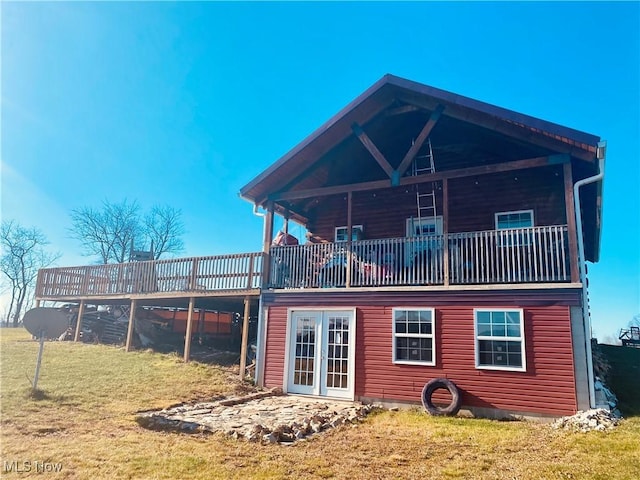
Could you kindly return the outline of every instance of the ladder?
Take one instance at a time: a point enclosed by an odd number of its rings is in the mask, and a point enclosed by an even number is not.
[[[435,229],[436,217],[436,201],[435,194],[436,186],[434,181],[429,192],[421,193],[419,186],[416,184],[417,219],[412,219],[412,232],[418,236],[422,236],[431,232],[424,232],[422,223],[422,219],[431,218]],[[427,150],[425,154],[416,156],[411,166],[411,175],[414,176],[435,172],[435,167],[431,142],[430,137],[427,140]],[[415,142],[412,139],[412,144]]]

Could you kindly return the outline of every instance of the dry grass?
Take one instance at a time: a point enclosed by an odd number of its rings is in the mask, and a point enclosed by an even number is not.
[[[143,430],[134,421],[135,411],[168,406],[178,401],[201,399],[234,392],[241,387],[235,381],[231,370],[192,363],[185,365],[177,357],[146,352],[127,353],[112,347],[53,342],[46,343],[40,383],[42,392],[39,398],[31,398],[27,376],[32,376],[38,346],[22,330],[1,330],[2,477],[43,477],[40,472],[6,473],[5,462],[33,461],[62,463],[62,472],[47,474],[45,478],[134,478],[138,479],[285,478],[446,478],[527,479],[640,478],[640,418],[629,419],[612,432],[579,434],[555,431],[543,425],[521,422],[498,422],[457,418],[432,418],[419,411],[387,412],[375,414],[356,427],[346,426],[294,446],[258,445],[216,436],[174,434]]]

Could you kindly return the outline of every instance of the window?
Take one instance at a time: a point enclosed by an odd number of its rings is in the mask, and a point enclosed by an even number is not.
[[[406,236],[413,239],[405,244],[404,254],[405,256],[405,266],[410,267],[419,258],[426,258],[437,255],[435,251],[442,249],[443,243],[443,237],[441,237],[443,230],[443,220],[441,216],[424,218],[411,217],[406,219]]]
[[[424,217],[419,219],[416,217],[411,217],[406,219],[406,225],[407,237],[412,237],[430,235],[441,235],[443,231],[443,223],[442,216],[435,217]]]
[[[405,308],[393,308],[393,362],[405,364],[435,365],[434,324],[434,309]]]
[[[335,228],[335,242],[346,242],[348,239],[347,230],[348,226],[340,226]],[[363,236],[363,225],[352,225],[352,241],[362,240]]]
[[[474,311],[475,319],[476,351],[476,368],[526,371],[524,340],[523,310],[491,310],[477,309]]]
[[[498,240],[498,246],[516,246],[529,245],[531,242],[531,234],[527,232],[517,231],[513,231],[512,229],[530,228],[534,226],[533,210],[523,210],[521,211],[501,212],[495,213],[495,222],[496,230],[507,230],[509,231],[499,233]]]
[[[495,223],[497,231],[498,230],[520,228],[528,228],[534,226],[533,215],[533,210],[521,210],[523,211],[501,212],[495,213]]]

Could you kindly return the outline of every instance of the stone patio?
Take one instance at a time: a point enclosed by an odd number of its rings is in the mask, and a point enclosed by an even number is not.
[[[329,400],[305,397],[282,395],[281,389],[256,393],[237,398],[222,399],[190,405],[181,405],[157,411],[152,411],[139,413],[135,420],[142,426],[151,429],[187,432],[221,432],[238,439],[244,439],[255,442],[272,443],[278,442],[291,443],[346,423],[352,424],[357,423],[374,408],[370,405],[365,405],[356,402]]]

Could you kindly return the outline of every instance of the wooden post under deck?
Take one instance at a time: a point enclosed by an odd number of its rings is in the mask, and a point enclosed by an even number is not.
[[[578,261],[577,232],[574,202],[573,187],[572,166],[570,162],[563,165],[564,189],[565,202],[569,249],[571,282],[576,283],[580,282],[580,278]]]
[[[74,342],[78,342],[80,338],[81,329],[82,323],[82,319],[84,312],[85,302],[86,301],[82,300],[80,302],[78,314],[76,324],[76,326],[74,338]]]
[[[36,299],[35,302],[35,308],[39,308],[40,307],[40,303],[41,303],[39,299]]]
[[[185,336],[184,355],[184,362],[188,362],[190,357],[191,340],[192,336],[193,326],[193,314],[195,302],[195,298],[190,296],[189,300],[189,304],[187,316],[186,332]]]
[[[240,365],[240,378],[244,379],[246,367],[246,362],[248,346],[249,314],[250,316],[250,297],[245,297],[244,302],[244,312],[242,332],[241,348]]]
[[[136,299],[132,299],[131,302],[129,321],[125,349],[128,353],[132,348],[132,344],[135,318],[136,304],[137,303]]]

